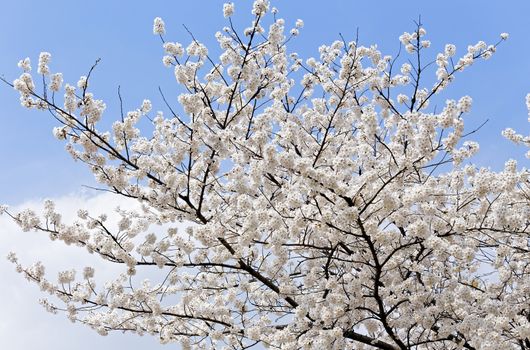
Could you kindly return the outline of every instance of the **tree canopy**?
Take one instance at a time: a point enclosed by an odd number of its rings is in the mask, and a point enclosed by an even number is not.
[[[440,98],[458,74],[478,61],[490,58],[509,34],[503,33],[492,45],[479,40],[458,58],[455,45],[447,44],[443,52],[433,53],[422,23],[399,37],[402,49],[396,56],[384,55],[374,46],[364,47],[358,38],[349,41],[343,38],[319,48],[320,57],[304,59],[288,49],[288,43],[304,30],[301,19],[290,29],[266,0],[255,0],[252,7],[253,20],[249,27],[240,31],[233,26],[234,4],[222,6],[228,25],[215,35],[222,52],[217,58],[192,35],[188,46],[166,40],[164,20],[156,17],[152,31],[162,40],[165,66],[172,68],[181,91],[176,109],[164,94],[165,112],[155,112],[148,100],[117,118],[109,132],[97,128],[106,106],[90,89],[90,77],[97,72],[97,63],[74,85],[64,84],[62,74],[50,72],[51,53],[40,53],[35,80],[29,57],[18,62],[23,74],[12,83],[25,107],[49,112],[59,122],[54,133],[74,159],[86,164],[104,190],[139,201],[138,210],[118,210],[121,219],[115,228],[105,218],[80,209],[76,222],[64,223],[51,200],[46,202],[43,214],[28,210],[16,213],[3,206],[0,212],[12,217],[22,229],[42,231],[67,244],[80,246],[111,264],[123,265],[123,273],[104,283],[96,283],[95,268],[88,267],[78,276],[74,270],[61,271],[56,281],[46,276],[44,264],[22,265],[13,252],[9,257],[21,274],[54,297],[42,302],[50,312],[65,311],[70,319],[88,325],[103,335],[115,330],[157,335],[162,343],[180,343],[183,348],[241,349],[256,346],[290,349],[530,349],[530,172],[509,159],[501,172],[475,166],[470,159],[480,148],[470,138],[477,130],[465,129],[465,118],[473,103],[468,95],[454,101]],[[530,146],[530,138],[508,128],[502,134],[515,143]],[[151,282],[134,279],[139,268],[153,270]],[[137,125],[147,119],[150,129]],[[525,102],[530,110],[530,94]]]

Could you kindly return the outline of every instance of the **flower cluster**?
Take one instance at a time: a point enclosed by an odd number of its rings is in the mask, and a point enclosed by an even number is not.
[[[225,3],[223,6],[223,14],[225,18],[231,17],[233,15],[234,11],[234,4],[232,3]]]
[[[164,22],[160,17],[156,17],[154,20],[153,29],[153,33],[156,34],[161,35],[165,34],[165,24]]]

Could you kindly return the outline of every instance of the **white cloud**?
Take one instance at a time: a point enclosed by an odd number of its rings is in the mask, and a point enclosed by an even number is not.
[[[82,248],[67,245],[58,241],[51,241],[47,235],[39,232],[23,232],[4,214],[0,219],[0,274],[2,281],[0,288],[0,349],[39,349],[69,350],[73,348],[77,350],[123,348],[132,350],[141,349],[168,349],[158,343],[157,338],[146,336],[141,338],[134,334],[113,333],[104,338],[82,324],[72,324],[63,314],[53,315],[47,312],[37,301],[45,296],[35,284],[30,283],[14,270],[14,266],[5,259],[8,252],[15,251],[21,263],[27,265],[40,260],[46,265],[48,276],[53,280],[57,271],[74,267],[79,269],[85,266],[95,266],[98,276],[114,275],[119,267],[101,261]],[[92,197],[85,195],[70,195],[53,199],[59,212],[63,214],[63,220],[67,222],[75,219],[77,210],[81,208],[89,210],[91,214],[108,213],[110,222],[117,217],[114,210],[118,205],[123,208],[133,208],[136,202],[108,193],[104,193]],[[20,209],[29,208],[39,211],[42,206],[42,200],[31,200],[9,210],[17,213]]]

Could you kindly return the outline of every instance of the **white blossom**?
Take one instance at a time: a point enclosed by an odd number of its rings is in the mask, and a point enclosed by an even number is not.
[[[48,62],[49,64],[51,58],[51,54],[47,52],[41,52],[39,56],[38,67],[38,72],[39,74],[48,75],[50,72],[48,65]]]
[[[63,83],[63,77],[62,73],[56,73],[52,75],[50,85],[50,90],[54,91],[55,92],[59,91]]]
[[[86,89],[88,86],[88,78],[85,76],[81,76],[78,81],[77,83],[77,87],[81,89]]]
[[[164,35],[165,33],[165,24],[161,17],[156,17],[154,20],[153,29],[153,33],[156,35]]]
[[[18,67],[22,69],[25,72],[30,72],[31,70],[31,63],[30,59],[26,57],[25,59],[19,61],[18,63]]]
[[[445,55],[449,57],[451,57],[455,55],[456,51],[456,46],[452,44],[446,44],[445,49]]]
[[[301,29],[299,28],[303,28],[304,24],[303,20],[299,19],[297,19],[295,24],[296,28]]]
[[[225,3],[223,6],[223,14],[225,18],[231,17],[233,15],[234,11],[234,3],[230,2],[232,3]]]
[[[152,108],[152,104],[150,100],[145,99],[142,103],[141,108],[140,106],[140,111],[144,114],[146,114],[150,112]]]

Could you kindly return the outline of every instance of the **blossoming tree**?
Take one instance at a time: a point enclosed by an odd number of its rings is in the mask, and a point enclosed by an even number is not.
[[[285,44],[304,26],[300,19],[289,32],[267,0],[254,1],[252,25],[238,33],[231,21],[234,4],[225,4],[223,10],[230,26],[215,35],[223,52],[218,59],[209,55],[207,48],[193,37],[188,47],[166,40],[163,19],[155,18],[154,33],[163,40],[165,66],[172,67],[182,91],[178,98],[183,112],[153,113],[149,100],[114,123],[111,132],[100,131],[97,126],[106,106],[89,91],[90,73],[74,85],[63,85],[62,74],[49,72],[50,53],[41,53],[38,64],[40,87],[32,80],[30,59],[20,61],[23,74],[13,82],[24,107],[50,111],[60,124],[54,131],[74,159],[84,162],[107,191],[139,200],[141,210],[119,212],[121,219],[117,228],[81,209],[75,224],[63,223],[52,202],[46,202],[44,213],[2,211],[13,218],[23,230],[45,231],[51,238],[82,247],[111,264],[124,265],[123,274],[101,286],[95,284],[94,269],[88,266],[80,277],[72,270],[59,273],[58,282],[47,279],[43,265],[23,266],[13,253],[9,257],[19,271],[60,303],[42,302],[49,311],[65,310],[70,319],[86,324],[102,334],[115,330],[157,335],[162,343],[180,342],[183,348],[243,349],[255,346],[288,349],[530,349],[530,174],[510,159],[500,173],[476,167],[468,161],[479,149],[464,127],[464,117],[471,107],[471,97],[448,101],[437,111],[428,104],[453,81],[457,74],[478,60],[490,58],[506,34],[493,46],[480,41],[458,59],[454,44],[436,55],[425,53],[430,45],[422,24],[400,37],[406,59],[384,56],[374,47],[364,47],[354,41],[341,40],[320,48],[320,57],[303,60]],[[159,281],[135,283],[134,276],[141,267],[154,269],[153,276],[164,276]],[[530,145],[530,139],[508,129],[503,134],[514,142]],[[152,122],[153,135],[143,136],[136,123],[147,118]],[[421,85],[435,71],[434,85]],[[164,224],[163,232],[152,233],[151,226]],[[185,229],[178,228],[181,222],[192,223]]]

